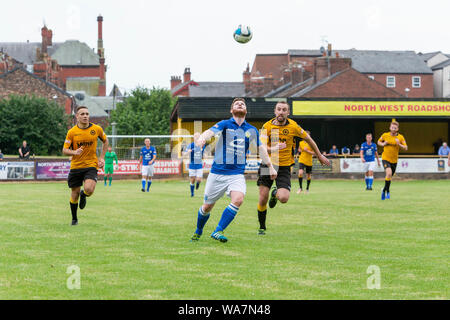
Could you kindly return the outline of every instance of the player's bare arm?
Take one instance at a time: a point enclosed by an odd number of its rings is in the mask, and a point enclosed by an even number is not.
[[[378,146],[383,147],[387,145],[387,143],[384,139],[380,138],[378,141]]]
[[[395,140],[397,144],[402,150],[407,151],[408,149],[408,145],[407,147],[406,143],[398,141],[400,140],[398,139]]]
[[[320,150],[319,150],[317,145],[313,139],[308,135],[303,139],[311,146],[312,150],[313,149],[315,154],[322,165],[330,166],[330,161],[325,156],[321,154]]]
[[[214,133],[212,130],[209,129],[202,133],[198,139],[195,144],[199,147],[203,147],[206,143],[206,141],[210,140],[215,134]]]
[[[270,175],[272,180],[275,180],[277,176],[277,172],[274,168],[270,160],[270,158],[266,148],[262,143],[259,147],[259,152],[263,163],[269,167],[269,169]]]
[[[105,163],[105,160],[104,160],[106,152],[108,151],[109,143],[109,141],[107,140],[104,142],[103,143],[102,152],[98,160],[98,164],[100,169],[104,167]]]
[[[62,153],[67,156],[77,156],[82,154],[84,147],[80,147],[79,149],[75,150],[63,148]]]

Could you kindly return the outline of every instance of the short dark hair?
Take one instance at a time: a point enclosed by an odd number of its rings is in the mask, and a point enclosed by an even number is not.
[[[78,106],[76,110],[76,112],[77,114],[79,110],[84,109],[89,109],[85,106]]]

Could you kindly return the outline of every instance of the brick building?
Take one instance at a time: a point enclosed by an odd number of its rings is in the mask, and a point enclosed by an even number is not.
[[[106,75],[107,67],[105,64],[105,51],[103,45],[103,16],[97,17],[98,27],[98,46],[96,52],[86,44],[77,40],[70,40],[60,43],[53,42],[53,31],[44,26],[41,30],[42,42],[12,42],[0,43],[0,52],[8,55],[18,63],[22,64],[30,72],[43,79],[56,85],[64,90],[83,90],[94,96],[106,96]],[[3,70],[0,66],[0,74]]]
[[[52,83],[41,78],[21,67],[16,67],[16,68],[0,75],[0,99],[8,98],[9,95],[22,95],[42,97],[50,101],[54,101],[65,109],[66,114],[72,114],[75,105],[75,101],[71,94],[61,89]]]
[[[412,51],[391,51],[351,50],[338,50],[333,52],[330,46],[329,51],[309,50],[289,50],[287,54],[257,55],[252,70],[248,65],[243,74],[243,79],[247,96],[278,96],[287,97],[309,86],[314,85],[318,81],[317,77],[322,78],[324,74],[328,77],[350,66],[356,71],[394,91],[403,96],[412,97],[433,98],[433,73],[423,60]]]

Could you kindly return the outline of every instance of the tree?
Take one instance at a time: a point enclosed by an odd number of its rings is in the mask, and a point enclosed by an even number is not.
[[[111,116],[110,123],[116,122],[117,135],[166,135],[170,134],[170,116],[177,99],[172,97],[170,90],[155,88],[150,89],[139,87],[132,91],[131,95],[125,99],[123,103],[118,104],[116,110],[112,112]],[[111,133],[111,127],[107,127],[107,133]]]
[[[18,150],[24,139],[32,149],[32,154],[47,156],[48,155],[60,155],[69,123],[69,116],[65,114],[64,109],[53,101],[51,102],[44,98],[36,97],[11,95],[9,98],[0,100],[0,148],[4,154],[18,154]]]

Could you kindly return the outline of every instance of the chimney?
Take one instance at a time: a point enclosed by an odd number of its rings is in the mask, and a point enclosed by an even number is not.
[[[264,80],[261,78],[263,77],[258,77],[254,79],[252,79],[252,89],[254,95],[257,96],[262,94],[264,90]]]
[[[329,73],[329,62],[331,59],[330,59],[326,57],[322,58],[317,58],[314,62],[314,73],[313,78],[314,76],[314,83],[316,83],[321,80],[331,75],[331,73]]]
[[[293,66],[291,69],[291,78],[292,84],[295,84],[300,83],[304,81],[303,72],[303,68],[298,66]]]
[[[290,82],[291,82],[291,70],[288,68],[287,68],[283,70],[283,83],[286,84]]]
[[[52,31],[50,30],[45,26],[41,29],[42,43],[41,48],[41,52],[42,54],[47,53],[47,47],[52,45]]]
[[[334,74],[347,69],[351,68],[352,64],[351,58],[340,58],[338,54],[338,57],[323,57],[315,59],[314,64],[314,83],[315,83]]]
[[[249,66],[249,64],[247,64],[247,68],[246,69],[243,73],[243,80],[245,88],[245,92],[249,92],[251,88],[251,74]]]
[[[106,96],[106,71],[105,60],[104,58],[100,58],[100,76],[99,89],[98,96]]]
[[[183,80],[184,83],[192,81],[191,80],[191,72],[189,67],[185,68]]]
[[[182,77],[176,76],[172,76],[171,79],[171,90],[172,90],[178,85],[182,83],[181,78]]]
[[[98,55],[102,58],[104,58],[103,37],[103,30],[102,26],[103,22],[103,18],[100,14],[97,18],[98,24]]]
[[[105,54],[104,56],[105,51],[103,45],[103,18],[100,14],[97,18],[98,26],[98,52],[100,65],[99,70],[100,81],[99,84],[99,89],[98,96],[106,96],[106,71],[107,71],[105,63]]]
[[[268,93],[272,91],[274,88],[274,80],[272,74],[269,73],[269,74],[265,76],[263,86],[263,91],[264,93]]]

